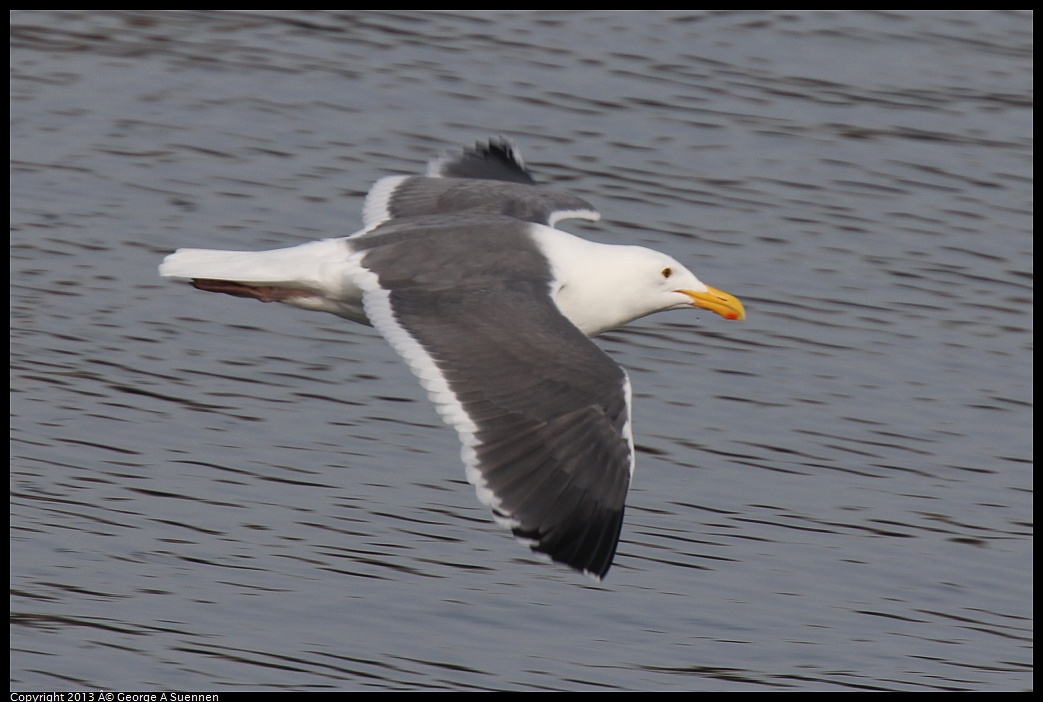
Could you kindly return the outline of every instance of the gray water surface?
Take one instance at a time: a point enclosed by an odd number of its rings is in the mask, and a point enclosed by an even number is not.
[[[17,10],[11,14],[11,515],[11,689],[588,690],[1030,690],[1033,658],[1033,129],[1033,14],[1021,12],[121,12]],[[602,585],[537,559],[494,522],[465,480],[455,433],[443,426],[408,369],[372,330],[327,316],[200,292],[158,279],[156,265],[175,247],[268,249],[356,231],[365,190],[382,175],[416,172],[441,151],[499,134],[515,139],[537,178],[594,202],[604,220],[563,227],[602,242],[644,244],[667,252],[747,304],[748,321],[731,324],[709,314],[673,312],[644,319],[601,343],[632,376],[638,465],[615,567]]]

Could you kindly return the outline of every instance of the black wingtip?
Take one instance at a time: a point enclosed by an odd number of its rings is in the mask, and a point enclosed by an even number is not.
[[[473,148],[468,148],[457,154],[450,154],[432,163],[429,168],[428,175],[439,177],[505,181],[531,185],[535,183],[514,143],[504,137],[494,137],[485,142],[477,142]]]
[[[623,523],[623,508],[582,524],[563,525],[551,533],[540,533],[517,528],[513,529],[515,536],[528,542],[533,551],[548,556],[551,560],[568,566],[600,582],[605,578],[613,563]]]

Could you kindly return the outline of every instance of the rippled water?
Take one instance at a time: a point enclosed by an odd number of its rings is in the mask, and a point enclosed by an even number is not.
[[[11,689],[840,690],[1009,690],[1033,687],[1032,366],[1033,15],[1025,13],[19,12],[11,13]],[[157,279],[156,264],[174,247],[271,248],[357,230],[363,193],[378,176],[419,170],[430,156],[496,133],[514,137],[538,177],[593,201],[604,221],[566,227],[599,241],[643,243],[668,252],[747,304],[746,324],[686,313],[660,314],[607,337],[603,345],[632,374],[639,463],[615,568],[602,586],[534,558],[490,519],[464,478],[454,433],[442,425],[407,369],[372,331],[332,317],[202,293]]]

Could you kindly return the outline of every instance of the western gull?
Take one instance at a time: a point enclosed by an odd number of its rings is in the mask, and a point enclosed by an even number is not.
[[[363,205],[364,228],[355,234],[276,250],[253,252],[181,249],[166,257],[159,270],[163,277],[187,279],[198,289],[327,312],[376,327],[421,381],[444,421],[458,431],[468,479],[497,519],[535,551],[600,580],[611,567],[621,530],[626,493],[635,467],[629,376],[589,338],[655,312],[680,308],[704,308],[729,319],[745,319],[744,307],[736,297],[706,285],[673,258],[648,248],[594,243],[554,228],[562,219],[600,219],[594,208],[580,197],[537,186],[512,142],[497,138],[431,162],[425,176],[387,176],[373,185]]]

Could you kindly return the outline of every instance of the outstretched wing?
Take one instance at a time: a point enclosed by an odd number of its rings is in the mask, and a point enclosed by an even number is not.
[[[529,225],[505,218],[476,220],[468,227],[455,218],[451,227],[410,225],[408,236],[396,237],[393,231],[353,241],[360,272],[357,276],[368,318],[417,374],[445,421],[459,431],[468,478],[499,519],[536,551],[600,579],[607,573],[616,550],[634,458],[630,424],[630,386],[625,372],[559,312],[551,297],[547,263],[524,231]],[[466,282],[443,275],[462,266],[468,270]],[[457,259],[461,250],[468,252],[465,265]]]
[[[363,209],[365,232],[389,220],[469,212],[478,214],[507,216],[524,221],[554,226],[557,221],[570,218],[598,220],[601,216],[588,202],[574,195],[536,186],[514,146],[505,140],[494,140],[432,162],[426,176],[392,176],[381,179],[369,191]]]

